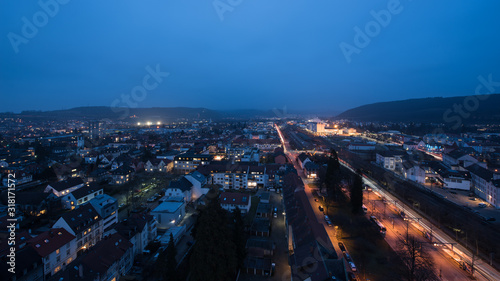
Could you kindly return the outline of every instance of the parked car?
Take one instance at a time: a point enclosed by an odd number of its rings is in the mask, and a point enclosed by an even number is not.
[[[348,272],[348,277],[349,281],[356,281],[358,280],[353,272]]]
[[[344,242],[339,242],[338,244],[340,249],[341,249],[342,252],[346,252],[346,249],[344,244],[342,243]]]
[[[322,213],[324,210],[324,209],[320,204],[319,209]]]
[[[346,260],[346,261],[351,262],[352,262],[352,259],[350,255],[346,252],[343,253]]]
[[[478,207],[483,208],[485,208],[487,206],[486,203],[480,203],[479,202]]]
[[[492,217],[489,217],[485,220],[488,221],[496,221],[496,218]]]
[[[357,269],[354,263],[353,262],[349,262],[349,264],[351,268],[352,271],[355,272],[357,271]]]
[[[326,220],[327,225],[329,226],[333,226],[332,222],[330,220]]]

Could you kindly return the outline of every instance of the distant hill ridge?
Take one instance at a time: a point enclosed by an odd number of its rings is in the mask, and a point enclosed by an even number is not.
[[[429,98],[413,99],[369,104],[350,109],[338,115],[336,119],[346,119],[358,121],[409,122],[409,121],[422,122],[443,123],[450,122],[459,115],[464,123],[487,123],[489,122],[500,123],[500,94],[490,94],[492,95],[478,97],[472,96],[462,96],[445,98],[441,97]],[[468,102],[468,104],[463,103]]]
[[[52,120],[55,119],[94,119],[98,120],[105,119],[131,121],[136,119],[143,120],[150,118],[154,120],[168,121],[180,119],[211,119],[216,120],[224,118],[249,118],[270,117],[274,116],[273,111],[255,110],[243,110],[221,111],[213,110],[205,108],[171,107],[135,108],[126,108],[124,107],[114,108],[103,106],[89,106],[85,107],[77,107],[69,109],[46,111],[24,111],[18,114],[6,112],[0,114],[0,116],[10,117],[13,116],[25,118],[32,118]],[[130,117],[135,116],[135,118]]]

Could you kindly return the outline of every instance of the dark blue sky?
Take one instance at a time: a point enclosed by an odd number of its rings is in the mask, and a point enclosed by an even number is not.
[[[2,99],[0,111],[47,110],[92,105],[125,105],[121,97],[141,88],[149,66],[170,74],[159,83],[146,77],[150,89],[131,102],[135,107],[165,106],[207,107],[213,109],[236,109],[249,108],[262,109],[281,108],[338,112],[353,107],[373,102],[433,96],[452,96],[473,94],[478,82],[477,77],[492,74],[493,80],[500,81],[500,24],[498,20],[499,0],[470,1],[400,0],[379,1],[329,0],[308,1],[260,0],[170,0],[59,1],[67,4],[48,5],[49,14],[35,1],[3,0],[0,12],[0,57],[0,91]],[[357,27],[371,34],[370,42],[355,39]],[[340,47],[342,42],[350,46],[357,51],[346,57]],[[372,12],[381,12],[382,25],[369,23],[375,19]],[[39,24],[38,30],[29,29],[30,24]],[[214,3],[221,9],[218,15]],[[392,12],[391,18],[383,17]],[[40,1],[58,3],[54,0]]]

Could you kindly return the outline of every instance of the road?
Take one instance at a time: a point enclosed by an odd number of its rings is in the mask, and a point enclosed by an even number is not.
[[[313,209],[315,213],[316,218],[319,222],[323,224],[333,246],[337,253],[337,256],[344,259],[342,251],[338,248],[338,240],[336,236],[336,230],[332,226],[328,226],[325,220],[324,215],[319,209],[320,203],[314,200],[313,190],[308,184],[308,180],[305,175],[304,172],[297,162],[296,159],[298,155],[291,150],[290,147],[286,147],[286,142],[284,137],[280,129],[276,127],[283,144],[285,146],[284,150],[289,160],[294,166],[298,174],[301,178],[304,184],[304,190]],[[349,266],[345,270],[350,271]]]
[[[438,247],[445,246],[440,244],[436,248],[428,239],[424,237],[420,228],[414,226],[420,218],[410,217],[405,220],[401,217],[399,209],[377,195],[373,192],[365,191],[364,197],[368,211],[367,216],[375,216],[383,223],[387,230],[385,239],[394,251],[398,251],[400,247],[399,241],[406,238],[407,233],[415,238],[425,248],[432,259],[435,266],[436,275],[441,277],[441,280],[471,280],[470,276],[459,267],[459,263],[441,251]]]
[[[471,264],[473,254],[425,219],[419,219],[411,222],[412,228],[408,229],[417,235],[414,236],[423,237],[424,232],[432,233],[433,241],[443,244],[439,249],[435,248],[429,251],[436,263],[436,275],[441,276],[442,280],[465,280],[469,279],[462,269],[457,266],[465,261]],[[301,168],[295,160],[297,156],[290,147],[286,147],[286,141],[279,127],[275,125],[288,158],[293,165],[304,182],[305,190],[311,205],[315,211],[318,221],[324,223],[325,227],[333,245],[339,245],[335,235],[335,230],[327,226],[323,217],[323,213],[318,210],[318,203],[314,199],[311,188],[307,185],[307,181]],[[363,181],[388,202],[386,203],[396,210],[405,212],[408,217],[413,218],[421,217],[409,207],[402,203],[389,193],[379,187],[376,183],[365,177]],[[477,273],[473,276],[478,280],[500,280],[500,274],[488,264],[482,260],[475,260],[474,267]],[[396,229],[398,224],[396,219],[394,231],[387,231],[390,233],[386,236],[386,240],[392,247],[398,239],[397,236],[399,230]],[[341,164],[354,172],[352,168],[341,160]],[[336,246],[337,253],[340,250]],[[406,234],[406,225],[404,233]],[[386,225],[387,221],[383,220]],[[342,256],[341,252],[338,256]]]

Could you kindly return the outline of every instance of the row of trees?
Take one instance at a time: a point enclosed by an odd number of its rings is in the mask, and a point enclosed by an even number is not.
[[[320,178],[319,182],[320,186],[325,187],[327,191],[328,198],[331,200],[338,201],[342,191],[342,181],[343,177],[339,160],[337,153],[334,149],[332,149],[328,158],[326,172],[320,174]],[[351,181],[350,188],[350,200],[352,207],[352,211],[355,215],[361,213],[363,202],[363,183],[362,179],[359,170]]]

